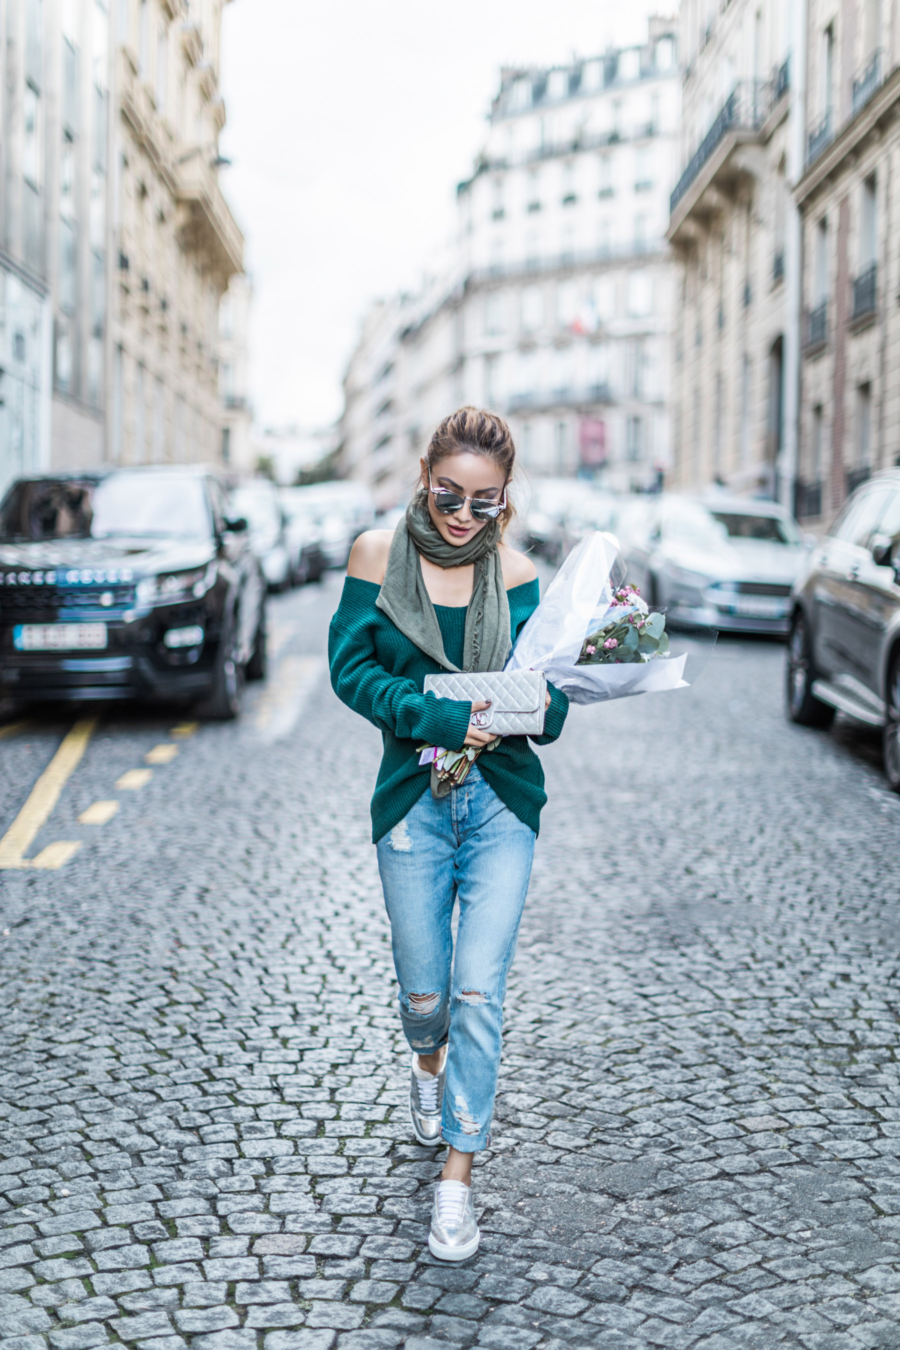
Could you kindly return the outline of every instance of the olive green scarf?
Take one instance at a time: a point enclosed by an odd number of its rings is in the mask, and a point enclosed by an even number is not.
[[[500,521],[490,521],[459,547],[445,541],[431,520],[425,495],[420,491],[412,500],[403,519],[397,524],[390,550],[385,576],[376,604],[414,644],[450,672],[460,669],[447,659],[438,620],[421,571],[420,555],[443,569],[474,564],[474,585],[465,620],[463,671],[502,671],[511,646],[509,607],[497,545],[500,539]]]

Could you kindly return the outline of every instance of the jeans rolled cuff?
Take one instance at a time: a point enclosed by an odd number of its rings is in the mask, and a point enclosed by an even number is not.
[[[448,1130],[442,1126],[441,1137],[442,1141],[462,1153],[475,1153],[490,1147],[491,1139],[491,1133],[483,1133],[476,1135],[469,1134],[453,1130]]]

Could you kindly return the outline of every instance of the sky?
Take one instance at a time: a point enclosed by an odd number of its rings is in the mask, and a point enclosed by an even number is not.
[[[677,5],[641,0],[457,0],[439,5],[430,0],[236,0],[224,10],[221,85],[228,116],[219,151],[233,163],[220,171],[220,182],[245,237],[245,266],[253,281],[250,394],[259,427],[324,427],[341,414],[343,374],[367,306],[379,296],[414,287],[454,234],[456,183],[467,177],[486,134],[486,116],[502,65],[558,63],[644,38],[648,13],[672,13]]]

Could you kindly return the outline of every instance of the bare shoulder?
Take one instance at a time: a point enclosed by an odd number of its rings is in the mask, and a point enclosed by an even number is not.
[[[394,531],[386,530],[371,530],[360,535],[353,544],[349,557],[347,569],[348,576],[372,582],[379,585],[383,582]]]
[[[532,581],[538,576],[534,563],[531,558],[519,551],[513,549],[505,544],[499,544],[499,550],[505,587],[509,590]]]

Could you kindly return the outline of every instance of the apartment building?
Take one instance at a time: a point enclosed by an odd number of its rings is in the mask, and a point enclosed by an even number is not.
[[[673,345],[674,415],[674,485],[692,490],[716,482],[739,492],[791,500],[795,461],[800,340],[799,323],[800,225],[790,187],[802,170],[805,60],[802,28],[792,31],[793,8],[774,0],[737,0],[725,6],[707,0],[684,0],[681,9],[681,43],[683,64],[681,170],[672,194],[668,236],[680,262],[678,321]]]
[[[900,285],[900,259],[894,244],[900,203],[897,184],[900,167],[900,40],[896,34],[899,0],[808,0],[809,77],[805,168],[796,187],[804,240],[803,295],[803,352],[797,514],[813,523],[831,516],[847,495],[874,471],[900,462],[900,316],[896,299]]]
[[[219,397],[219,304],[231,277],[241,271],[243,240],[218,186],[218,136],[225,118],[217,80],[222,0],[0,0],[0,422],[0,490],[19,472],[100,464],[221,458],[227,416]]]
[[[504,69],[492,104],[487,140],[468,179],[458,187],[459,241],[449,267],[415,294],[382,303],[368,315],[347,372],[340,452],[343,471],[368,481],[380,506],[403,500],[432,430],[446,413],[466,402],[492,407],[509,418],[523,464],[535,474],[587,474],[615,489],[653,486],[669,464],[669,352],[675,305],[674,265],[664,236],[675,163],[680,99],[676,32],[669,21],[651,20],[646,43],[551,69]]]
[[[219,185],[219,135],[226,117],[219,89],[221,17],[225,0],[117,0],[115,69],[117,106],[113,135],[116,172],[113,231],[116,267],[111,307],[110,396],[107,402],[108,458],[117,463],[219,461],[223,455],[225,420],[219,394],[219,308],[232,276],[242,272],[243,240]]]

